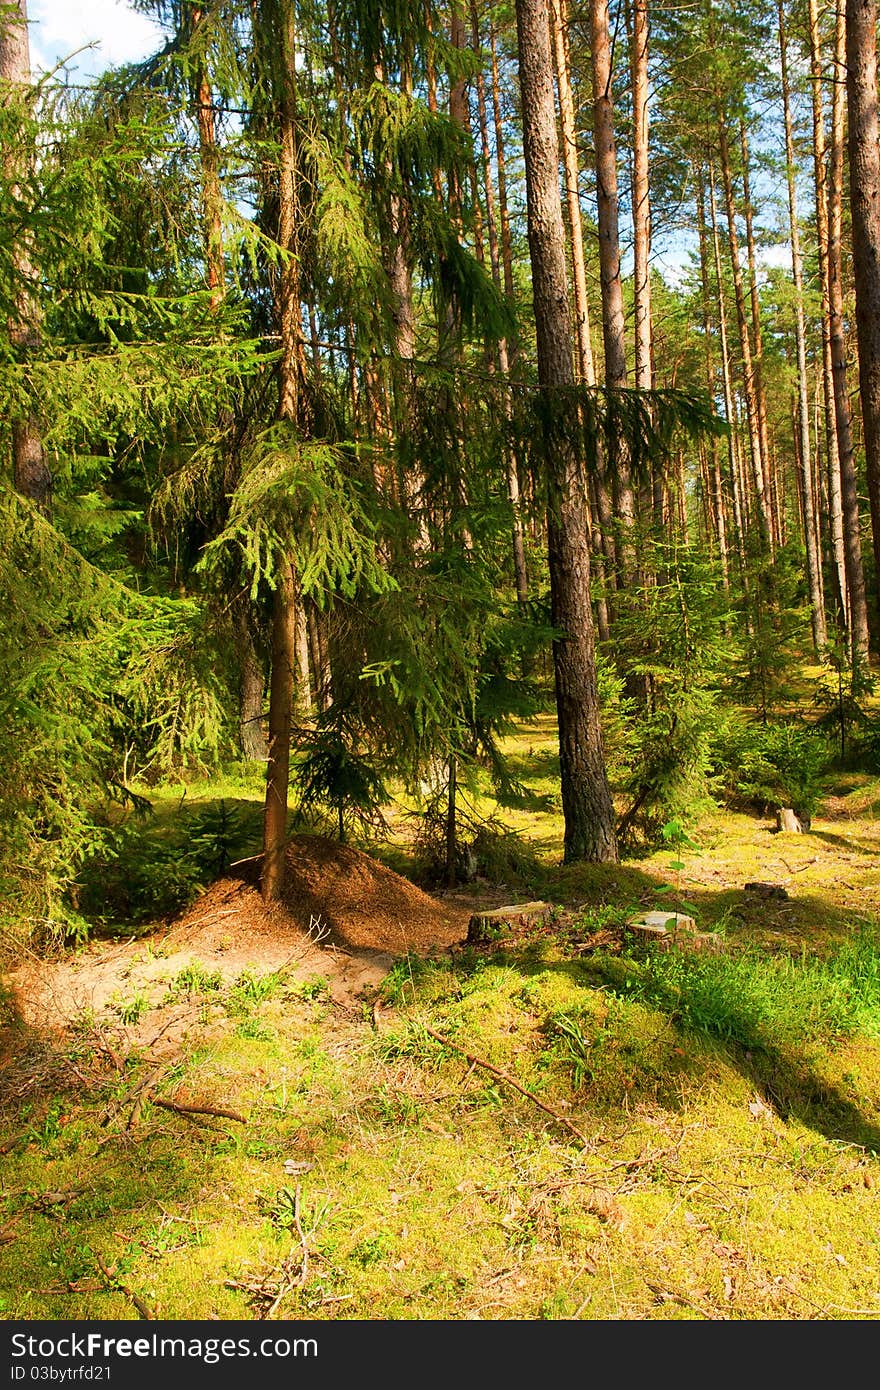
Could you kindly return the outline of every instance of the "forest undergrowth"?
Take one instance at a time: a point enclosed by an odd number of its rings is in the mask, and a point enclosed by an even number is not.
[[[876,1190],[880,1175],[880,888],[877,778],[846,771],[827,778],[808,834],[776,834],[770,818],[717,808],[656,850],[615,865],[560,865],[561,818],[553,806],[505,812],[487,800],[476,807],[513,831],[493,872],[445,894],[449,902],[482,906],[541,897],[554,906],[549,920],[487,944],[399,958],[381,983],[341,1000],[316,969],[244,967],[233,979],[194,964],[167,981],[167,997],[187,1005],[187,1026],[171,1048],[150,1035],[151,1009],[122,971],[110,1014],[82,1011],[65,1033],[48,1034],[22,1022],[8,998],[2,1112],[2,1317],[31,1319],[134,1318],[834,1319],[878,1317]],[[221,838],[228,863],[258,831],[258,784],[234,777],[154,797],[153,846],[173,845],[189,815]],[[718,954],[658,953],[634,944],[622,928],[636,909],[685,911],[721,939]],[[552,782],[552,730],[540,720],[521,730],[507,749],[538,799]],[[401,813],[382,851],[395,868],[416,871],[410,821]],[[141,915],[127,934],[161,965],[163,937]],[[121,950],[124,922],[109,923],[89,951]],[[785,891],[771,898],[744,887],[755,879]]]

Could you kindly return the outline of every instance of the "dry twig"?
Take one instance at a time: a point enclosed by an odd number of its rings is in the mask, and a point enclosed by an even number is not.
[[[192,1115],[206,1115],[229,1119],[244,1125],[248,1123],[247,1119],[236,1111],[227,1108],[202,1105],[195,1105],[177,1102],[150,1094],[149,1099],[153,1105],[187,1116]]]
[[[569,1130],[581,1143],[586,1148],[590,1147],[590,1142],[578,1127],[569,1119],[534,1095],[507,1073],[436,1032],[427,1025],[421,1024],[425,1031],[438,1042],[463,1056],[471,1065],[482,1068],[510,1086],[550,1116],[559,1124]]]
[[[122,1293],[128,1297],[144,1320],[156,1320],[156,1315],[140,1297],[137,1293],[119,1280],[113,1271],[109,1270],[102,1261],[100,1256],[96,1254],[94,1258],[99,1270],[111,1288]]]

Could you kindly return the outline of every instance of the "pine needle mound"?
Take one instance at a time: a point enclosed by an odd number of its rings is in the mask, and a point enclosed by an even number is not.
[[[438,901],[360,850],[325,837],[299,834],[288,843],[286,884],[281,899],[266,905],[259,894],[259,860],[243,865],[239,875],[219,878],[170,926],[144,937],[121,941],[94,940],[85,948],[54,961],[24,960],[7,978],[18,1019],[32,1028],[62,1031],[87,1014],[105,1026],[110,1019],[118,1034],[121,1053],[136,1045],[152,1046],[160,1033],[164,1045],[176,1047],[199,1007],[203,995],[174,992],[174,980],[212,978],[226,988],[244,972],[285,971],[294,978],[323,977],[335,1001],[348,1004],[381,981],[395,957],[411,951],[422,956],[441,951],[465,937],[472,905]]]
[[[356,848],[322,836],[301,834],[291,837],[287,852],[287,871],[282,903],[301,929],[327,927],[332,943],[360,950],[376,950],[398,955],[411,951],[424,956],[464,938],[471,909],[435,899],[398,874]]]

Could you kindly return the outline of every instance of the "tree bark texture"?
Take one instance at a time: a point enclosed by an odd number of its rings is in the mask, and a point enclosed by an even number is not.
[[[807,583],[810,597],[811,625],[814,651],[821,656],[827,644],[820,552],[817,498],[813,483],[809,417],[810,412],[807,370],[802,257],[801,253],[795,173],[793,124],[791,109],[787,41],[783,0],[779,0],[778,15],[784,118],[792,268],[795,293],[798,394],[797,424],[799,440],[800,483],[802,499]]]
[[[816,234],[821,303],[822,377],[830,542],[834,591],[841,625],[849,628],[849,608],[844,533],[841,474],[835,413],[832,356],[831,352],[828,247],[829,236],[827,146],[824,114],[821,34],[817,0],[808,0],[808,31],[810,59]]]
[[[285,853],[287,838],[288,800],[291,727],[294,676],[295,586],[294,567],[289,560],[280,562],[273,604],[269,723],[269,740],[261,881],[261,894],[267,900],[277,898],[282,891],[285,874]]]
[[[614,813],[605,768],[598,706],[583,472],[578,454],[566,429],[548,430],[548,550],[553,625],[563,634],[554,642],[554,666],[559,729],[565,860],[616,861],[618,857]],[[547,415],[565,414],[574,380],[562,209],[559,185],[559,158],[553,85],[553,65],[547,0],[518,0],[516,5],[526,173],[528,229],[537,342],[539,382]]]
[[[589,386],[595,385],[596,376],[591,342],[583,232],[579,194],[579,164],[577,148],[575,118],[566,30],[567,17],[565,0],[554,0],[552,16],[555,58],[566,194],[566,206],[571,253],[578,369],[579,379]]]
[[[11,420],[13,485],[18,492],[44,510],[48,507],[53,479],[45,460],[41,433],[35,413],[27,412]],[[10,341],[19,361],[24,364],[29,356],[42,349],[42,326],[39,309],[33,293],[34,270],[26,231],[20,235],[13,251],[13,264],[16,280],[14,313],[8,324]],[[26,0],[11,0],[0,19],[0,80],[7,91],[4,101],[15,102],[23,100],[31,82],[30,59]],[[13,182],[25,171],[10,152],[3,155],[8,176]]]
[[[880,596],[880,130],[878,126],[877,51],[877,0],[846,0],[846,48],[850,195],[859,359],[859,379],[877,591]]]
[[[286,255],[279,288],[280,345],[278,420],[299,425],[300,385],[304,357],[299,269],[299,209],[297,155],[296,62],[293,0],[281,0],[279,29],[276,40],[280,45],[281,90],[280,95],[279,244]],[[296,570],[291,556],[279,556],[272,615],[269,736],[261,882],[261,892],[266,901],[279,897],[284,881],[289,785],[290,739],[294,685],[296,603]]]
[[[728,241],[734,284],[734,291],[743,367],[743,385],[748,426],[752,478],[755,494],[757,516],[762,542],[767,549],[772,547],[773,531],[761,445],[760,426],[743,277],[736,224],[736,212],[727,128],[723,114],[719,110],[719,135],[722,179],[728,227]]]
[[[830,314],[829,324],[836,419],[841,478],[845,555],[849,598],[853,665],[867,661],[869,642],[867,602],[861,539],[861,519],[855,467],[850,404],[847,382],[847,351],[844,324],[844,303],[842,273],[842,209],[845,143],[846,73],[846,19],[845,0],[837,0],[836,18],[834,82],[833,89],[828,199],[828,259]]]
[[[486,204],[486,220],[492,280],[500,291],[502,284],[502,271],[491,157],[488,114],[484,76],[481,70],[476,77],[479,130],[484,192]],[[512,515],[512,529],[511,536],[515,586],[518,603],[525,604],[528,598],[528,581],[521,511],[519,476],[514,451],[509,447],[505,447],[505,466],[508,496]],[[507,339],[502,336],[497,344],[498,368],[503,384],[505,416],[510,419],[512,415],[512,403],[509,384],[510,370],[510,357]],[[478,12],[476,0],[471,0],[472,45],[475,52],[479,52],[481,47]]]
[[[612,90],[612,51],[607,0],[591,0],[590,12],[592,56],[594,138],[596,166],[597,211],[606,387],[611,390],[627,387],[627,373],[619,230],[619,202]],[[626,590],[633,581],[634,559],[632,541],[635,511],[628,459],[625,447],[621,440],[607,460],[620,530],[617,579],[619,587]]]
[[[781,543],[781,518],[776,505],[776,492],[773,464],[769,446],[766,400],[763,377],[763,337],[761,321],[753,208],[751,197],[749,144],[745,121],[741,119],[740,128],[743,196],[742,201],[746,232],[747,259],[749,271],[749,286],[753,383],[758,433],[772,539],[774,546]]]

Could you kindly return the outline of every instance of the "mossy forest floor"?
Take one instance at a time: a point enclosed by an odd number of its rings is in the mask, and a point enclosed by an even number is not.
[[[478,948],[441,942],[435,953],[371,957],[372,970],[327,943],[276,951],[213,925],[210,954],[174,955],[165,930],[114,931],[88,949],[105,970],[103,993],[89,1006],[30,1014],[10,991],[0,1041],[0,1316],[7,1319],[174,1318],[269,1319],[877,1319],[880,1304],[880,782],[855,774],[832,780],[808,835],[775,835],[770,819],[718,811],[690,832],[697,848],[663,851],[616,867],[562,866],[559,811],[499,812],[534,853],[444,900],[447,913],[540,897],[555,905],[554,921]],[[637,907],[682,908],[723,939],[721,954],[651,953],[629,942],[622,924]],[[554,793],[552,727],[541,721],[517,740],[518,772],[537,795]],[[258,824],[259,779],[189,789],[188,798],[232,804]],[[408,867],[406,821],[379,852],[397,871]],[[753,879],[784,886],[787,899],[764,899],[743,886]],[[47,989],[54,963],[29,967]]]

